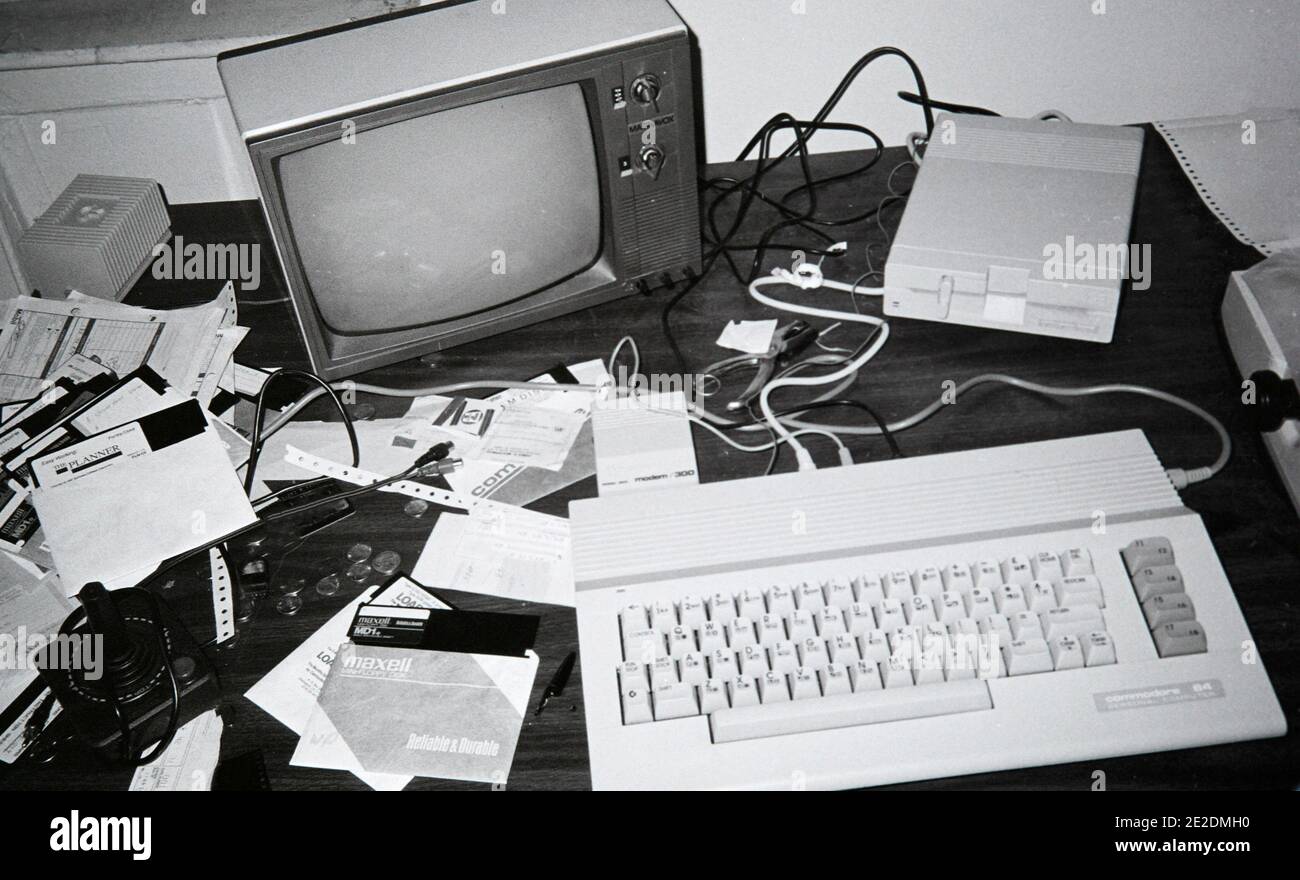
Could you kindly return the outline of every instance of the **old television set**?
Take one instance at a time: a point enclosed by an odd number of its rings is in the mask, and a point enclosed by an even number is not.
[[[252,163],[262,204],[313,370],[334,380],[596,304],[699,271],[700,253],[690,32],[665,0],[457,0],[224,53],[217,65]]]

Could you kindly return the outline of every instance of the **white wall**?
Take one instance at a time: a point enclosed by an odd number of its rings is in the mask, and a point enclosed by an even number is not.
[[[811,117],[853,62],[871,48],[892,44],[909,52],[922,68],[933,96],[1022,116],[1055,107],[1082,121],[1117,123],[1228,113],[1259,106],[1300,104],[1300,0],[764,0],[671,0],[700,43],[707,154],[711,161],[731,160],[758,127],[778,111]],[[173,202],[253,198],[253,177],[216,75],[214,51],[274,34],[437,0],[209,0],[207,16],[192,16],[190,0],[0,0],[0,299],[23,287],[13,265],[12,241],[80,171],[160,179]],[[893,145],[922,126],[920,110],[895,98],[896,90],[914,87],[903,62],[883,58],[863,72],[832,118],[866,124]],[[862,137],[824,134],[812,146],[821,151],[864,146]],[[57,144],[42,139],[47,119],[58,124]]]
[[[1080,122],[1125,123],[1228,113],[1259,106],[1296,106],[1300,99],[1300,2],[1293,0],[840,0],[670,0],[698,37],[702,59],[707,151],[710,161],[732,160],[752,134],[777,111],[788,111],[802,119],[812,116],[855,60],[874,47],[891,44],[908,52],[921,67],[933,97],[988,107],[1008,115],[1029,115],[1046,108],[1061,109]],[[834,116],[870,126],[891,145],[923,125],[920,110],[895,98],[898,89],[915,90],[905,64],[896,58],[874,61],[848,93]],[[826,133],[812,145],[820,149],[859,147],[864,139]]]

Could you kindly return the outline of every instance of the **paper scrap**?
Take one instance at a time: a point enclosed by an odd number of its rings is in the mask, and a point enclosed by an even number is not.
[[[588,416],[520,404],[499,409],[484,435],[476,457],[493,461],[520,464],[555,471],[559,471]]]
[[[0,632],[8,637],[0,647],[0,712],[8,707],[38,676],[30,661],[30,653],[44,646],[46,640],[55,636],[74,607],[64,598],[58,575],[52,572],[35,574],[30,564],[0,550]]]
[[[154,761],[136,769],[128,791],[207,791],[211,789],[213,775],[219,760],[223,722],[214,709],[196,717],[179,728],[163,754]]]
[[[574,599],[570,553],[570,531],[568,520],[484,499],[474,506],[467,515],[444,514],[439,517],[412,572],[413,578],[432,587],[573,607]]]
[[[730,321],[724,329],[717,341],[717,345],[749,354],[764,354],[769,350],[778,323],[777,319],[754,321]]]

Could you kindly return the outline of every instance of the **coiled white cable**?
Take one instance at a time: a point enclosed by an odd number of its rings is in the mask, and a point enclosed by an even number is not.
[[[871,315],[826,309],[775,299],[763,293],[763,289],[777,285],[789,285],[805,290],[825,287],[844,291],[854,295],[878,292],[884,293],[884,289],[867,288],[825,279],[818,265],[803,262],[794,272],[778,268],[770,275],[755,280],[749,287],[749,293],[756,301],[777,309],[794,313],[864,324],[879,328],[879,332],[857,357],[847,360],[840,369],[817,376],[787,376],[770,381],[760,392],[759,404],[767,423],[777,435],[788,443],[795,454],[800,470],[814,470],[816,466],[808,452],[772,409],[770,399],[773,392],[783,387],[804,387],[828,384],[839,381],[855,374],[882,349],[889,336],[889,322]]]

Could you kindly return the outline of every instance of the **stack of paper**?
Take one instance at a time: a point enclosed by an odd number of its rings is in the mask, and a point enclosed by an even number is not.
[[[121,376],[147,364],[181,395],[195,398],[206,407],[219,388],[234,389],[233,353],[248,331],[238,326],[233,284],[228,282],[215,300],[207,305],[166,311],[146,309],[72,293],[65,301],[18,297],[7,302],[0,314],[0,402],[28,399],[45,391],[53,375],[76,355],[92,360]]]

